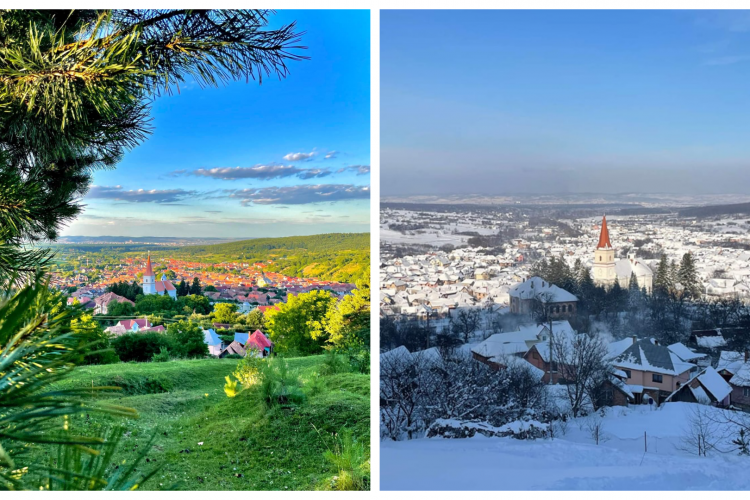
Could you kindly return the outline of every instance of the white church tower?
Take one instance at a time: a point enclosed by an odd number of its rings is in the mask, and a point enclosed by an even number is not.
[[[617,279],[617,275],[614,258],[615,251],[611,244],[606,220],[606,216],[603,216],[601,231],[598,244],[595,250],[592,277],[595,284],[602,286],[609,287],[613,285]]]
[[[146,269],[143,274],[143,281],[142,286],[144,295],[156,294],[156,288],[155,275],[153,271],[149,252]]]

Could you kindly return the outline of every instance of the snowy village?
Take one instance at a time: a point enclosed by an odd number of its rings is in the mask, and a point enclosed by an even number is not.
[[[750,316],[747,298],[750,253],[744,237],[726,229],[744,226],[747,215],[699,217],[673,210],[666,214],[595,216],[557,213],[554,219],[540,217],[532,210],[442,206],[432,211],[384,208],[381,217],[383,255],[380,272],[381,341],[381,463],[384,489],[733,489],[750,487],[750,482],[736,472],[750,464]],[[388,230],[402,238],[388,238]]]

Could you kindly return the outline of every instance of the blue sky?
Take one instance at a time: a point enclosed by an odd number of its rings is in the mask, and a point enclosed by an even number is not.
[[[632,192],[693,194],[750,193],[750,11],[381,11],[381,188],[384,198],[425,194],[614,193]]]
[[[190,82],[179,94],[157,98],[152,109],[154,133],[142,145],[127,154],[115,170],[95,172],[93,186],[84,199],[85,212],[64,231],[64,235],[172,236],[177,237],[254,237],[300,235],[333,232],[369,231],[370,99],[370,11],[280,11],[271,19],[272,28],[297,20],[298,30],[306,32],[301,41],[310,60],[288,63],[290,75],[281,81],[273,77],[258,82],[235,82],[219,88],[202,89]]]

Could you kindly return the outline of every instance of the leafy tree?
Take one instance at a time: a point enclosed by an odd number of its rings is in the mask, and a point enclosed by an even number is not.
[[[152,360],[153,356],[160,353],[163,348],[172,353],[176,352],[176,347],[171,337],[162,333],[154,332],[145,332],[143,333],[129,333],[118,336],[111,341],[112,346],[122,362],[147,362]]]
[[[170,312],[175,310],[176,305],[176,301],[166,294],[162,295],[155,294],[153,295],[141,295],[137,297],[136,304],[136,310],[138,314],[150,314],[162,312]]]
[[[202,330],[199,325],[190,321],[184,320],[168,325],[166,334],[172,338],[175,353],[183,357],[193,358],[194,357],[203,357],[208,355],[208,347],[204,341],[204,335]]]
[[[110,347],[109,339],[107,335],[99,322],[93,319],[92,315],[82,315],[81,317],[72,319],[70,327],[73,333],[77,335],[86,346],[86,353],[83,359],[83,364],[106,364],[118,362],[119,358]]]
[[[256,308],[249,313],[244,316],[244,322],[252,333],[256,330],[260,330],[263,331],[265,327],[266,322],[265,317],[262,311]]]
[[[243,10],[6,10],[0,13],[0,105],[3,111],[0,123],[0,282],[21,282],[51,258],[49,249],[25,248],[22,243],[56,239],[60,228],[81,213],[80,199],[88,190],[94,170],[116,166],[126,151],[144,141],[150,131],[150,106],[156,96],[171,93],[190,78],[202,86],[214,86],[233,80],[259,79],[272,75],[282,78],[288,74],[287,61],[304,59],[296,53],[300,36],[293,23],[272,31],[267,28],[271,11]]]
[[[198,277],[194,277],[192,284],[190,287],[189,292],[192,295],[201,295],[202,293],[201,289],[200,280]]]
[[[214,292],[218,291],[215,286],[211,285],[208,285],[202,288],[205,293],[206,291],[210,292]]]
[[[112,301],[107,307],[107,316],[135,316],[135,306],[127,302],[120,302]]]
[[[231,324],[235,323],[239,316],[237,312],[237,305],[232,303],[217,303],[214,307],[213,315],[216,322],[219,323],[224,323]]]
[[[180,297],[188,295],[189,291],[189,287],[186,283],[184,279],[182,279],[178,285],[177,288],[177,296]]]
[[[135,281],[130,284],[120,281],[120,282],[110,285],[106,288],[106,292],[111,292],[135,302],[137,296],[143,294],[142,287],[137,283]]]
[[[314,290],[310,292],[294,296],[290,295],[287,303],[278,304],[278,309],[271,309],[266,312],[266,328],[271,341],[274,342],[276,351],[282,353],[294,353],[302,355],[317,354],[321,352],[327,339],[327,333],[322,326],[329,309],[335,305],[336,300],[329,292],[322,290]]]
[[[362,279],[357,283],[357,287],[351,294],[346,296],[334,306],[329,308],[322,326],[328,335],[328,343],[336,349],[364,349],[369,350],[370,340],[370,292],[369,279]]]
[[[186,295],[186,296],[178,298],[177,303],[184,309],[188,309],[185,312],[205,315],[210,313],[212,309],[209,301],[207,297],[200,295]]]

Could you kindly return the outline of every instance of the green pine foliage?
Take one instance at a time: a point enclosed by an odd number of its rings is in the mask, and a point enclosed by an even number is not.
[[[294,23],[268,30],[270,10],[3,10],[0,17],[0,152],[0,284],[19,283],[50,262],[50,250],[24,247],[25,243],[56,239],[61,228],[82,212],[80,200],[89,188],[94,170],[116,167],[126,152],[143,142],[151,132],[150,109],[154,98],[177,91],[181,85],[193,80],[203,87],[213,87],[235,80],[259,80],[269,76],[284,78],[290,73],[286,62],[304,58]]]

